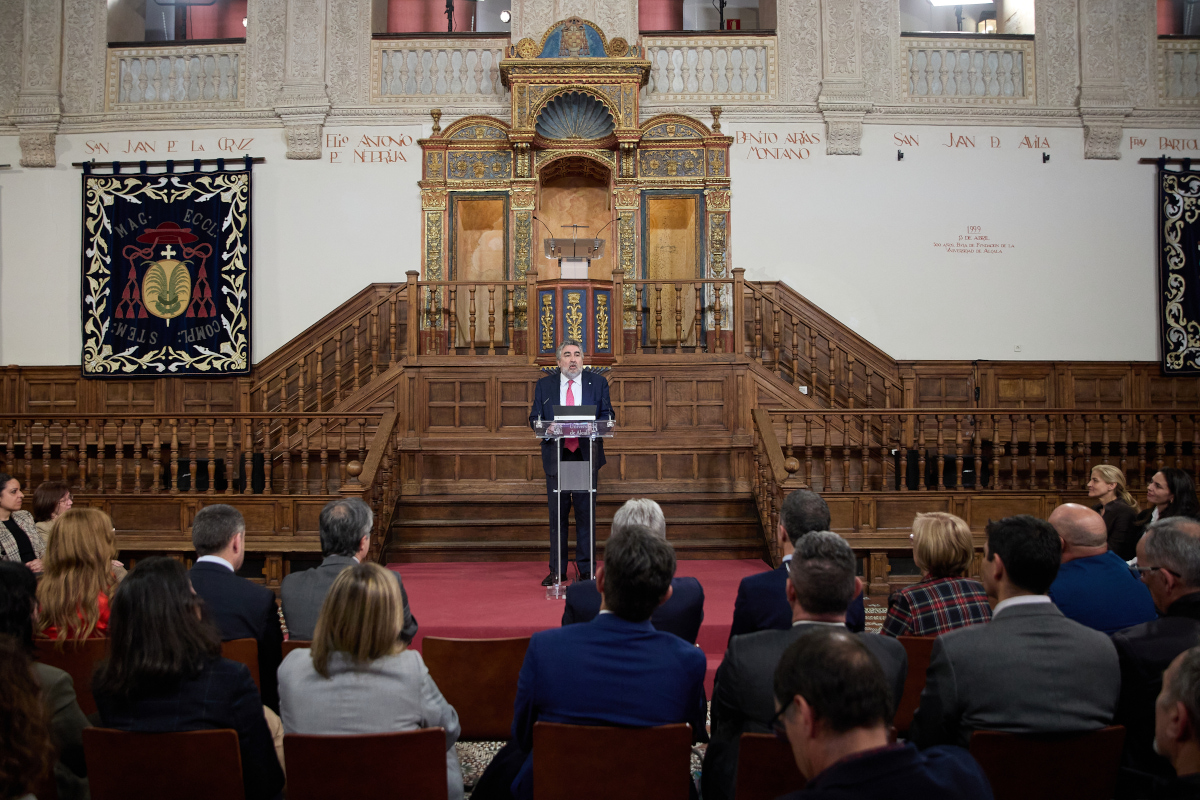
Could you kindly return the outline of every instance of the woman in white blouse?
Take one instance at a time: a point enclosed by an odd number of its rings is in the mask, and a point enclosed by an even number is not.
[[[345,569],[337,578],[324,600],[316,626],[311,649],[295,649],[281,664],[278,671],[282,723],[286,734],[341,735],[387,733],[442,726],[446,733],[446,766],[450,800],[461,800],[464,790],[460,764],[454,746],[460,732],[458,715],[442,696],[418,652],[408,649],[398,640],[403,622],[403,606],[399,583],[381,565],[364,563]]]

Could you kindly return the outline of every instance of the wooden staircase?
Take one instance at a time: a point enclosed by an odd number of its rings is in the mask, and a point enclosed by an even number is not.
[[[547,557],[549,518],[545,496],[427,495],[401,498],[384,550],[386,562],[499,561],[528,561]],[[763,558],[766,552],[760,523],[752,497],[713,493],[649,495],[663,507],[669,537],[680,559]],[[610,533],[613,514],[633,494],[604,492],[602,486],[597,509],[598,552],[603,553],[603,543]],[[575,524],[570,525],[570,548],[575,546]]]

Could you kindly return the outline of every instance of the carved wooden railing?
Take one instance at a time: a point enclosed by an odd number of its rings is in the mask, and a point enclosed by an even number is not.
[[[401,479],[398,460],[399,446],[399,427],[396,423],[398,415],[394,411],[383,414],[379,421],[365,458],[365,462],[351,461],[347,467],[348,479],[340,488],[341,495],[359,497],[370,505],[375,515],[371,543],[368,557],[374,561],[381,561],[385,540],[393,522],[400,493]]]
[[[229,42],[220,44],[202,45],[147,46],[112,48],[107,51],[106,111],[134,110],[174,110],[194,107],[213,108],[240,108],[245,106],[246,71],[243,66],[244,42]]]
[[[777,61],[778,39],[774,34],[730,36],[698,35],[646,36],[643,41],[651,68],[645,101],[652,104],[671,102],[734,102],[745,101],[762,102],[776,99],[778,95]]]
[[[770,409],[773,430],[782,435],[784,459],[797,459],[790,484],[822,492],[995,491],[1079,491],[1085,489],[1093,466],[1110,463],[1126,473],[1130,489],[1144,488],[1155,472],[1166,466],[1183,468],[1200,479],[1200,410],[1168,413],[1151,410],[1105,411],[1001,409],[983,411],[972,409],[919,410],[915,409],[818,411]]]
[[[42,481],[62,480],[77,493],[103,495],[336,495],[347,480],[350,461],[367,459],[367,440],[380,425],[380,415],[285,414],[236,413],[162,416],[130,415],[116,418],[102,415],[0,415],[0,469],[19,478],[28,493]]]
[[[632,335],[630,353],[736,353],[732,338],[740,323],[739,306],[733,300],[742,290],[740,272],[736,278],[685,281],[659,280],[638,280],[627,283],[618,271],[614,276],[614,295],[625,297],[625,332]]]
[[[1010,37],[972,37],[959,35],[951,39],[940,37],[902,38],[903,70],[903,99],[908,102],[971,103],[1010,105],[1030,105],[1035,104],[1034,41],[1032,36]]]
[[[1158,98],[1160,105],[1170,107],[1200,105],[1200,40],[1192,39],[1159,39],[1157,43]]]
[[[778,441],[770,413],[763,409],[754,409],[753,416],[755,429],[753,453],[754,467],[751,472],[752,491],[772,566],[778,566],[781,558],[775,534],[779,524],[779,512],[786,492],[783,487],[789,476],[788,467],[797,467],[795,459],[786,459]]]
[[[900,404],[902,393],[895,361],[780,282],[745,282],[744,327],[745,353],[801,392],[801,386],[816,403],[835,408],[889,408]]]
[[[470,102],[493,100],[498,103],[507,102],[508,91],[502,84],[499,73],[499,63],[509,42],[508,36],[456,40],[374,38],[371,47],[371,102],[375,104],[406,103],[461,99]]]
[[[415,326],[410,329],[410,336],[416,334],[418,338],[408,341],[409,352],[433,355],[517,355],[529,352],[525,330],[516,329],[518,315],[524,318],[526,298],[532,290],[536,274],[526,280],[481,282],[463,281],[415,281],[415,273],[410,273],[418,290],[410,292],[410,319],[415,311],[421,322],[419,334]]]

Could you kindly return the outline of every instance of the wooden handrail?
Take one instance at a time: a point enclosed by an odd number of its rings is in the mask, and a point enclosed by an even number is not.
[[[380,420],[374,436],[372,439],[359,481],[362,485],[370,487],[374,482],[375,477],[384,456],[384,450],[393,432],[398,415],[395,411],[389,411],[384,413]]]
[[[763,440],[764,447],[776,481],[781,484],[787,480],[788,474],[784,466],[785,459],[773,426],[770,413],[766,410],[761,408],[755,408],[752,413],[758,431]]]

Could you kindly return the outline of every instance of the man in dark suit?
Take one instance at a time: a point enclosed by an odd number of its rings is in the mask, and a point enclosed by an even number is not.
[[[730,637],[763,630],[787,630],[792,624],[792,612],[785,593],[788,576],[788,565],[797,542],[807,533],[830,530],[830,512],[824,500],[816,492],[800,489],[792,492],[785,499],[780,511],[779,525],[775,534],[783,554],[782,563],[779,568],[743,578],[739,585],[730,632]],[[862,632],[865,628],[864,596],[860,591],[847,608],[845,623],[851,632]]]
[[[693,577],[676,577],[671,581],[671,597],[653,612],[651,622],[657,630],[673,633],[691,644],[695,644],[703,616],[704,593],[699,581]],[[640,498],[627,501],[614,515],[611,528],[613,532],[632,525],[643,525],[666,541],[666,523],[661,507],[654,500]],[[594,580],[574,582],[568,589],[561,625],[589,622],[599,614],[601,599]]]
[[[943,744],[967,746],[973,730],[993,730],[1020,734],[1089,731],[1111,724],[1120,688],[1120,672],[1116,651],[1108,636],[1066,618],[1046,595],[1060,564],[1061,544],[1058,534],[1048,522],[1023,514],[988,523],[981,579],[989,598],[997,601],[991,623],[969,626],[940,635],[934,643],[924,691],[910,731],[910,739],[922,748]]]
[[[373,513],[368,505],[359,498],[343,498],[329,502],[323,509],[319,518],[320,539],[324,558],[318,567],[289,574],[283,579],[281,587],[282,611],[292,639],[311,640],[324,599],[337,576],[346,568],[362,561],[369,552]],[[418,625],[410,610],[408,599],[399,573],[389,570],[400,586],[404,609],[404,624],[399,639],[407,644],[411,642],[418,629]]]
[[[786,736],[798,769],[807,781],[805,789],[785,795],[781,800],[841,800],[845,798],[888,798],[892,800],[989,800],[994,796],[984,772],[965,749],[945,746],[933,747],[919,753],[913,744],[889,743],[888,725],[892,712],[893,695],[883,672],[861,638],[825,628],[802,635],[784,651],[773,677],[774,703],[778,711],[770,722],[780,735]]]
[[[606,556],[595,581],[602,598],[602,612],[592,622],[539,632],[532,636],[519,677],[511,740],[491,761],[472,794],[473,800],[516,797],[525,800],[533,796],[532,752],[534,724],[538,721],[583,725],[647,727],[686,722],[691,724],[694,742],[705,739],[705,701],[703,684],[707,661],[702,651],[671,634],[655,630],[650,622],[651,612],[670,597],[676,557],[670,544],[643,526],[631,526],[613,532],[606,545]]]
[[[1128,798],[1151,796],[1155,787],[1171,779],[1173,774],[1170,764],[1153,750],[1155,731],[1154,703],[1161,690],[1163,672],[1175,657],[1200,643],[1200,523],[1184,517],[1170,517],[1151,524],[1137,544],[1138,569],[1161,616],[1155,620],[1131,627],[1112,635],[1120,661],[1121,689],[1115,723],[1126,726],[1126,734],[1117,797]]]
[[[231,505],[215,504],[203,507],[195,516],[192,526],[192,540],[198,557],[189,575],[194,591],[203,599],[209,615],[225,641],[246,638],[254,639],[257,643],[260,684],[263,704],[278,713],[279,705],[276,672],[281,660],[282,634],[275,595],[272,591],[236,575],[245,559],[245,523],[242,514]]]
[[[792,624],[788,630],[766,630],[732,638],[716,676],[711,713],[711,740],[704,757],[702,781],[704,800],[722,800],[734,798],[740,737],[745,732],[770,733],[774,713],[773,676],[782,654],[796,640],[817,629],[844,630],[847,604],[861,592],[861,579],[855,576],[857,563],[850,545],[834,532],[811,532],[800,539],[789,563],[789,578],[785,590],[792,613]],[[890,698],[886,721],[890,721],[903,690],[908,667],[904,647],[894,638],[871,633],[856,634],[882,668]]]
[[[592,576],[591,551],[592,522],[595,516],[592,498],[588,492],[562,492],[555,503],[555,491],[558,485],[558,460],[554,447],[560,447],[562,461],[588,461],[591,443],[589,439],[567,438],[559,440],[543,440],[541,449],[543,466],[546,474],[547,498],[550,515],[551,540],[550,573],[542,583],[545,587],[551,585],[556,575],[564,579],[567,569],[567,522],[570,509],[574,506],[576,525],[576,562],[579,578],[584,581]],[[597,419],[614,419],[607,380],[599,375],[584,371],[582,350],[579,342],[569,339],[558,345],[556,354],[559,370],[540,379],[536,384],[534,400],[529,416],[529,425],[536,429],[538,423],[554,419],[554,406],[595,406]],[[592,482],[595,486],[598,470],[606,464],[602,439],[595,439]]]
[[[1157,797],[1167,800],[1192,800],[1200,796],[1200,647],[1194,647],[1177,656],[1163,675],[1163,687],[1155,703],[1156,723],[1155,748],[1168,759],[1175,772],[1175,779],[1169,783]]]

